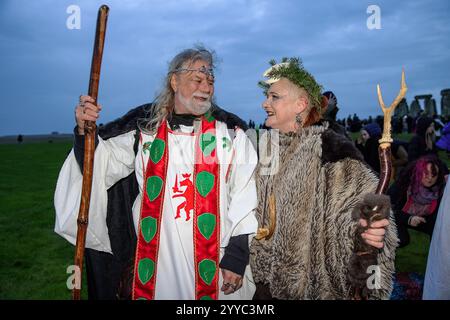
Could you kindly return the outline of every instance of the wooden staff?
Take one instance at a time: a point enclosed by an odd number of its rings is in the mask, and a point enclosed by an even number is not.
[[[92,182],[95,146],[96,124],[92,121],[86,121],[84,129],[85,133],[84,159],[83,166],[83,176],[81,202],[77,221],[78,227],[75,254],[75,264],[79,273],[79,280],[75,282],[80,285],[73,288],[73,300],[81,300],[81,284],[83,265],[83,260],[85,248],[85,243],[88,224],[88,219]],[[94,104],[97,104],[98,90],[102,58],[107,21],[109,9],[107,5],[102,5],[99,9],[98,13],[95,37],[91,67],[88,95],[94,99]]]

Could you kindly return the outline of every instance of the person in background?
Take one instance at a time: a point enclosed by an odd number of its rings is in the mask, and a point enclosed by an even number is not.
[[[411,162],[419,158],[424,155],[431,153],[437,154],[437,150],[435,144],[435,134],[434,123],[432,118],[426,116],[422,116],[417,119],[415,130],[415,135],[411,139],[409,143],[408,152],[408,161]]]
[[[398,140],[394,140],[391,146],[392,166],[392,171],[391,180],[393,181],[397,180],[402,170],[404,169],[408,162],[407,143]]]
[[[388,193],[390,195],[396,221],[398,234],[400,242],[398,247],[403,247],[409,244],[410,238],[408,230],[410,228],[428,234],[431,238],[436,219],[436,216],[445,186],[446,181],[445,176],[449,173],[446,165],[435,155],[426,155],[411,163],[402,173],[399,179],[389,188]]]
[[[355,144],[358,149],[362,154],[366,162],[375,172],[379,174],[380,173],[379,150],[378,152],[379,142],[378,142],[381,137],[381,130],[380,126],[376,123],[371,123],[366,125],[361,129],[360,134]]]
[[[327,121],[328,121],[331,128],[335,131],[351,139],[347,134],[345,127],[339,124],[336,120],[337,114],[339,110],[337,98],[333,92],[331,91],[327,91],[322,94],[326,98],[327,106],[324,108],[322,118]]]

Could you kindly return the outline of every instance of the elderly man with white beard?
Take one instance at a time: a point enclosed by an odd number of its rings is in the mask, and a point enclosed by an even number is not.
[[[214,91],[214,63],[213,54],[201,46],[181,52],[171,61],[163,89],[152,104],[144,105],[130,111],[123,117],[99,128],[96,143],[91,201],[86,246],[86,258],[89,299],[251,299],[255,290],[249,266],[249,242],[258,228],[254,213],[257,200],[253,173],[257,163],[256,153],[244,131],[245,123],[234,115],[219,108],[212,103]],[[55,231],[75,245],[77,221],[82,185],[84,122],[98,120],[101,106],[93,104],[93,98],[81,95],[75,110],[76,125],[74,147],[65,162],[60,173],[55,194],[56,223]]]

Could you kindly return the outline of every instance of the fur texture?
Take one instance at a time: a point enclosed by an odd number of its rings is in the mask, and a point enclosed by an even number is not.
[[[355,291],[355,298],[362,299],[367,299],[370,294],[370,289],[368,288],[367,281],[371,273],[369,268],[377,265],[377,261],[378,249],[366,243],[361,234],[369,228],[358,225],[355,239],[354,252],[350,259],[348,277],[352,287]],[[352,217],[355,221],[359,221],[359,219],[365,219],[371,225],[372,223],[389,217],[391,208],[389,196],[376,194],[366,194],[363,200],[356,205],[352,212]]]
[[[276,199],[276,227],[273,237],[268,240],[253,240],[251,246],[251,265],[255,282],[269,287],[272,297],[280,299],[351,299],[350,285],[347,277],[350,258],[353,252],[357,223],[352,218],[352,210],[363,198],[365,193],[374,193],[378,180],[361,160],[361,155],[347,138],[330,130],[326,122],[303,129],[299,134],[299,143],[292,152],[289,147],[296,137],[284,135],[280,135],[280,156],[281,162],[277,175],[260,175],[261,167],[257,168],[258,205],[256,215],[260,225],[267,225],[268,221],[263,221],[264,206],[268,217],[268,203],[264,201],[266,197],[266,188],[269,184],[268,194],[273,193]],[[384,249],[377,256],[381,272],[381,289],[371,292],[370,298],[388,299],[392,290],[392,276],[394,272],[394,261],[397,238],[393,218],[386,232]],[[293,154],[287,158],[286,152]]]
[[[103,126],[99,127],[99,135],[105,140],[136,129],[138,128],[137,124],[137,120],[146,118],[154,105],[150,103],[147,103],[130,110],[123,116]],[[229,129],[235,129],[236,126],[247,131],[247,124],[235,114],[228,112],[213,104],[212,109],[212,114],[218,121],[225,122]]]

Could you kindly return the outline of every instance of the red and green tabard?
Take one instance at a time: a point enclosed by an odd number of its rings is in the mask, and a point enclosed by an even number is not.
[[[201,126],[196,134],[195,147],[195,158],[193,180],[195,186],[194,198],[193,228],[195,279],[195,299],[218,299],[219,289],[218,282],[220,239],[219,178],[219,164],[217,158],[216,121],[211,115],[202,116]],[[159,244],[167,171],[169,163],[168,136],[168,128],[165,120],[159,127],[150,149],[150,154],[144,178],[144,188],[139,227],[135,263],[133,287],[133,299],[154,299],[157,274],[157,267]]]

